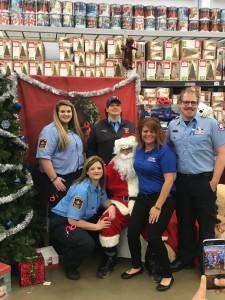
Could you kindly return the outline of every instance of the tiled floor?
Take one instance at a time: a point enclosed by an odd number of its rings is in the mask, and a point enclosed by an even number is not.
[[[25,288],[19,287],[18,283],[14,280],[13,283],[13,291],[7,299],[10,300],[89,300],[117,300],[121,299],[128,300],[159,300],[163,299],[170,300],[191,300],[199,284],[199,273],[197,269],[181,271],[174,274],[175,282],[171,289],[166,292],[160,293],[155,290],[155,284],[146,272],[130,280],[124,280],[120,279],[120,274],[130,266],[128,260],[120,260],[114,271],[105,279],[99,279],[95,277],[95,271],[98,263],[93,259],[84,264],[81,269],[81,279],[78,281],[73,281],[66,279],[61,269],[59,268],[47,271],[46,280],[51,282],[51,286],[38,285]],[[209,300],[223,299],[223,297],[218,297],[211,291],[208,296]]]

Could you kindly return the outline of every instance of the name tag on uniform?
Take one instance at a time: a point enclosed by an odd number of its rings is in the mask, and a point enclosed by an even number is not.
[[[195,130],[195,135],[203,135],[204,133],[204,129],[203,128],[197,127]]]
[[[147,161],[152,162],[156,162],[156,158],[154,157],[149,157],[148,156]]]
[[[107,133],[107,130],[103,129],[102,128],[101,132]]]

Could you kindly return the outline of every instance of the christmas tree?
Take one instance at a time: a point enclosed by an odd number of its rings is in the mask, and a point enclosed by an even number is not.
[[[32,208],[32,204],[34,195],[33,188],[33,184],[30,173],[23,167],[23,155],[27,147],[22,138],[19,137],[20,131],[18,116],[18,112],[22,106],[15,99],[16,90],[15,87],[15,81],[11,81],[6,77],[0,76],[0,205],[1,209],[0,220],[0,261],[8,263],[13,263],[18,261],[22,258],[33,254],[37,237],[35,228],[38,223],[34,216],[34,212]]]

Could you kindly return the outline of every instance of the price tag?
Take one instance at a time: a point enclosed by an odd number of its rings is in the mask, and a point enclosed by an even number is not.
[[[196,86],[196,83],[194,82],[185,82],[184,86],[190,87],[195,86]]]
[[[219,86],[219,81],[215,81],[214,84],[214,86]]]

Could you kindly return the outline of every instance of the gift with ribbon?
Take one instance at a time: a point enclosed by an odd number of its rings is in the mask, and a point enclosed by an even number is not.
[[[27,257],[25,257],[24,261],[20,262],[19,263],[19,277],[20,285],[23,286],[28,286],[34,284],[40,284],[44,282],[45,280],[45,273],[44,260],[41,254],[33,256]]]

